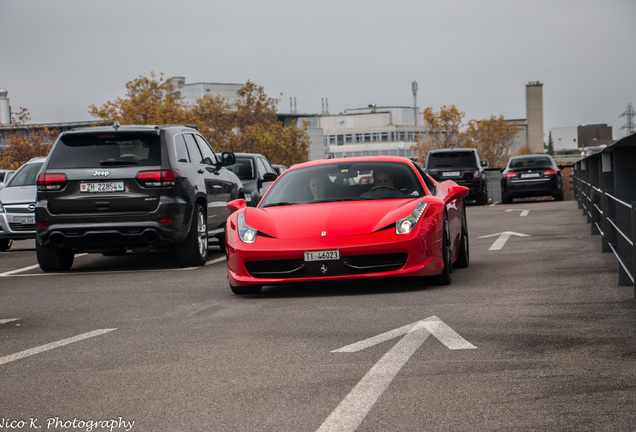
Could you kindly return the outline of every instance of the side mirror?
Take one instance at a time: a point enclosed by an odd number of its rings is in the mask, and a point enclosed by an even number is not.
[[[268,172],[264,174],[263,178],[263,182],[270,182],[274,181],[278,178],[278,174]]]
[[[485,161],[481,161],[481,165],[482,167],[486,167],[488,166],[488,162],[484,160]]]
[[[233,200],[229,202],[228,202],[227,206],[230,211],[233,212],[247,207],[247,203],[246,203],[245,199],[240,198],[240,199]]]
[[[458,199],[462,199],[469,195],[469,190],[467,187],[463,186],[455,185],[457,186],[451,186],[448,191],[447,198],[447,202],[449,202]]]
[[[221,156],[221,161],[220,165],[223,166],[227,166],[232,165],[236,163],[236,159],[234,153],[232,152],[223,152]]]

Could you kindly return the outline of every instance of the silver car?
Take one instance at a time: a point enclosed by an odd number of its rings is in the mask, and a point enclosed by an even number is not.
[[[16,171],[0,190],[0,252],[8,249],[14,240],[35,238],[35,219],[34,214],[37,189],[36,182],[38,173],[46,157],[39,157],[30,160]]]

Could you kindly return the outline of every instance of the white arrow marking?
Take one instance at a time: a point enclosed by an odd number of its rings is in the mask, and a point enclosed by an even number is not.
[[[37,354],[59,347],[107,333],[116,329],[101,329],[82,334],[72,337],[47,344],[2,357],[0,357],[0,365],[4,364],[30,356]]]
[[[517,236],[526,237],[530,235],[520,233],[512,232],[506,232],[498,233],[485,236],[481,236],[477,238],[487,238],[495,236],[499,236],[497,240],[493,243],[489,250],[498,250],[502,249],[505,244],[510,237],[514,235]]]
[[[356,352],[388,340],[404,335],[397,344],[380,359],[344,399],[319,428],[318,432],[336,431],[340,432],[355,431],[373,406],[403,366],[431,334],[450,349],[472,349],[477,348],[463,338],[435,316],[434,316],[344,347],[331,352]]]
[[[505,212],[521,211],[520,212],[520,217],[524,217],[528,215],[529,214],[529,210],[525,209],[506,209]]]
[[[13,318],[11,319],[0,319],[0,325],[3,324],[14,321],[21,319],[19,318]]]

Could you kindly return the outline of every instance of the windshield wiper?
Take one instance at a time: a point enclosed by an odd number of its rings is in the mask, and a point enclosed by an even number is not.
[[[124,160],[103,160],[105,161],[100,161],[100,165],[103,166],[124,165],[138,165],[138,161]]]
[[[264,205],[263,208],[281,206],[285,206],[297,204],[298,203],[288,202],[278,202],[276,203],[272,203]]]

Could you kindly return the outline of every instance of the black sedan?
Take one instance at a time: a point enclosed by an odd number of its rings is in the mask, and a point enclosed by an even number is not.
[[[541,155],[528,155],[511,157],[506,167],[502,172],[501,186],[502,204],[511,203],[513,199],[519,197],[552,196],[558,201],[563,200],[564,197],[561,167],[556,164],[550,155],[545,154]]]

